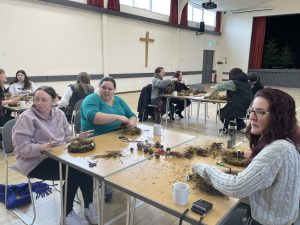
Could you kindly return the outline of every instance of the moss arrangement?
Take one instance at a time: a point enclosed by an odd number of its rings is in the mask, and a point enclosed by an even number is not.
[[[214,188],[211,183],[203,178],[199,175],[195,173],[189,176],[189,181],[193,183],[198,190],[199,188],[199,190],[212,195],[217,196],[224,197],[228,197],[221,192]]]
[[[123,157],[122,151],[118,150],[116,151],[107,151],[103,154],[95,155],[91,158],[94,160],[100,158],[105,158],[107,159],[112,158]]]
[[[223,144],[218,142],[215,142],[210,145],[204,148],[203,148],[200,146],[188,146],[184,152],[182,153],[174,151],[169,152],[167,155],[175,158],[182,158],[191,159],[195,156],[207,157],[211,156],[214,158],[215,158],[219,155],[220,155],[223,150]]]
[[[126,124],[121,124],[120,129],[121,129],[121,133],[126,134],[132,136],[136,135],[140,135],[142,132],[142,130],[140,128],[136,127],[127,126]]]
[[[224,96],[220,95],[218,91],[214,91],[208,96],[203,97],[206,99],[215,100],[222,100],[226,101],[227,100],[227,96]]]
[[[166,88],[166,94],[171,94],[175,89],[175,82],[171,82]]]
[[[222,161],[230,165],[242,167],[245,167],[247,165],[248,161],[244,156],[244,152],[241,152],[239,153],[235,151],[226,151],[222,153]]]
[[[95,142],[94,144],[93,140],[89,140],[78,138],[76,138],[72,140],[67,147],[68,151],[68,152],[75,153],[83,153],[91,151],[95,148]]]

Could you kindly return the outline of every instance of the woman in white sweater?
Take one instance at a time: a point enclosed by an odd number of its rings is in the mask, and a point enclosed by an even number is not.
[[[291,96],[284,92],[276,89],[267,88],[258,92],[248,111],[250,122],[248,125],[246,135],[249,140],[251,150],[250,163],[247,168],[243,171],[234,175],[229,173],[235,172],[228,168],[218,169],[212,166],[201,163],[194,165],[194,171],[211,182],[214,187],[225,194],[233,197],[240,198],[249,197],[251,210],[251,216],[248,220],[248,225],[290,225],[294,223],[298,217],[300,192],[300,152],[299,148],[300,140],[300,130],[297,124],[295,105],[295,101]]]
[[[24,70],[20,70],[16,72],[16,76],[14,81],[10,84],[9,88],[9,92],[13,95],[17,95],[20,96],[32,94],[35,92],[36,88],[33,82],[30,81],[25,71]]]

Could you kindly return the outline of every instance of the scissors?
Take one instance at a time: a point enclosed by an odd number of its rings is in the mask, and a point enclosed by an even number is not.
[[[224,163],[225,162],[216,162],[216,165],[226,167]]]

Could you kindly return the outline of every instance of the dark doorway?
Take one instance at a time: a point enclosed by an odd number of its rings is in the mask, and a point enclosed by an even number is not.
[[[212,50],[204,50],[203,55],[203,61],[202,83],[212,83],[212,77],[213,61],[214,51]]]

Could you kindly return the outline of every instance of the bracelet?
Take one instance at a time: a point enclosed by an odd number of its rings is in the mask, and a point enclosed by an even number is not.
[[[229,173],[227,174],[231,174],[232,170],[230,166],[229,168]]]

